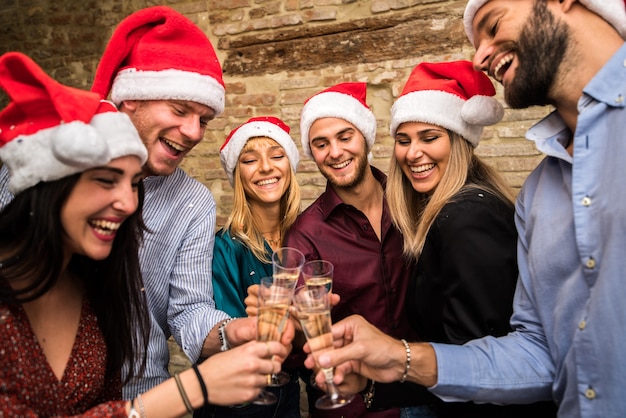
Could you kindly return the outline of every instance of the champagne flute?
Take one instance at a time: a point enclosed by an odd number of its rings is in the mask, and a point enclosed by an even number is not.
[[[295,248],[289,247],[280,247],[272,255],[272,259],[273,275],[275,280],[292,281],[296,283],[300,275],[302,267],[305,262],[304,254]]]
[[[313,260],[305,263],[302,268],[302,275],[304,284],[310,288],[315,287],[323,287],[327,289],[330,294],[332,290],[334,266],[331,262],[324,260]],[[315,381],[315,373],[311,374],[309,384],[313,387],[318,387]]]
[[[284,281],[277,281],[272,277],[265,277],[260,280],[258,299],[257,334],[257,341],[263,342],[272,341],[280,341],[283,329],[287,320],[288,309],[290,305],[295,285]],[[252,403],[259,405],[268,405],[276,403],[277,397],[272,393],[263,389],[259,395]]]
[[[305,285],[297,288],[294,293],[293,301],[298,317],[316,363],[320,354],[333,349],[333,339],[331,329],[330,302],[330,294],[325,287],[309,287]],[[354,399],[354,394],[342,394],[333,381],[334,368],[322,368],[325,378],[327,393],[316,400],[315,406],[320,409],[333,409],[341,407],[349,403]]]
[[[305,263],[302,268],[302,274],[305,285],[309,287],[325,287],[329,293],[332,292],[333,276],[334,267],[331,262],[324,260],[313,260]]]
[[[295,248],[289,247],[280,247],[272,255],[273,276],[274,284],[280,286],[291,288],[290,299],[287,304],[291,304],[291,299],[303,266],[305,262],[304,254]],[[274,387],[280,387],[290,382],[291,376],[282,370],[277,373],[272,374],[272,378],[269,386]]]

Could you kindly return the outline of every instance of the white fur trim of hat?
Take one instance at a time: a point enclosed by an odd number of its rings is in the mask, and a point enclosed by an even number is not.
[[[369,108],[362,102],[351,95],[335,91],[325,91],[312,96],[305,104],[302,110],[300,123],[302,148],[303,152],[307,157],[312,158],[310,143],[309,132],[312,124],[317,120],[323,118],[337,118],[345,120],[354,125],[361,133],[365,139],[368,147],[368,151],[371,151],[376,139],[376,120],[375,116]]]
[[[601,17],[614,27],[620,34],[624,38],[626,38],[626,6],[623,0],[578,0],[581,4]],[[482,6],[490,0],[469,0],[465,9],[463,19],[465,31],[468,38],[474,46],[474,42],[472,24],[475,15]]]
[[[265,137],[273,139],[284,149],[293,170],[296,172],[300,157],[298,150],[293,139],[285,129],[287,126],[282,127],[270,120],[282,121],[276,118],[265,118],[268,120],[255,120],[256,118],[252,118],[251,120],[241,125],[232,132],[227,138],[220,152],[220,160],[231,186],[234,186],[234,172],[242,150],[247,142],[252,138],[261,137]]]

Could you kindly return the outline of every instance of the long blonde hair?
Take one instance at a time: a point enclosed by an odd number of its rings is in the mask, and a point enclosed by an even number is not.
[[[446,170],[432,195],[428,195],[415,191],[396,160],[395,154],[391,157],[389,174],[387,182],[386,195],[392,219],[397,228],[402,232],[404,239],[403,251],[406,256],[417,259],[422,252],[428,231],[444,206],[449,202],[462,190],[478,189],[494,195],[511,207],[514,206],[515,195],[510,187],[499,173],[481,160],[474,153],[474,148],[458,134],[447,130],[451,143],[450,156]]]
[[[241,178],[239,163],[236,163],[234,174],[234,196],[233,209],[223,228],[229,231],[232,237],[240,241],[252,251],[256,258],[264,262],[270,262],[271,255],[266,251],[265,240],[258,224],[258,220],[250,209]],[[280,227],[281,247],[283,238],[288,230],[295,221],[300,211],[300,189],[293,169],[290,164],[289,175],[287,179],[287,190],[280,200]],[[271,138],[261,137],[254,137],[247,141],[240,154],[253,150],[260,141],[266,141],[273,146],[280,145]]]

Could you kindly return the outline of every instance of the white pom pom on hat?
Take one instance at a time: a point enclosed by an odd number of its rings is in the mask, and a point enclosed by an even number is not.
[[[469,60],[437,63],[420,63],[414,68],[407,81],[400,96],[392,105],[390,128],[391,136],[394,138],[399,125],[405,122],[422,122],[443,127],[460,135],[475,147],[478,145],[484,126],[493,125],[502,119],[504,112],[502,105],[495,97],[495,90],[491,81],[484,73],[475,70]]]
[[[7,165],[10,174],[9,188],[12,193],[16,194],[43,181],[53,181],[98,166],[105,165],[113,159],[128,155],[136,155],[143,165],[147,159],[147,151],[128,116],[118,111],[112,103],[101,99],[98,94],[65,86],[52,79],[28,57],[18,52],[9,52],[0,57],[0,85],[7,93],[11,100],[7,107],[0,112],[0,159]]]
[[[105,98],[110,94],[112,101],[118,105],[125,100],[180,100],[196,102],[207,106],[214,110],[216,116],[224,112],[225,92],[221,66],[210,40],[192,21],[172,8],[165,6],[153,6],[138,11],[130,15],[121,22],[115,30],[104,52],[96,71],[92,90]]]
[[[295,173],[299,162],[299,153],[294,141],[290,135],[290,128],[280,118],[269,116],[252,117],[248,121],[234,129],[227,137],[220,150],[220,160],[232,187],[234,184],[234,172],[242,150],[250,138],[262,137],[270,138],[277,142],[284,150]]]
[[[366,90],[367,84],[363,82],[345,82],[328,88],[308,98],[302,109],[300,123],[302,148],[303,152],[307,157],[312,158],[309,140],[309,133],[311,125],[317,120],[323,118],[338,118],[348,121],[360,131],[364,138],[370,151],[375,143],[376,135],[376,120],[375,116],[366,103]]]
[[[622,37],[626,37],[626,0],[578,0],[581,4],[601,17],[614,27],[618,31]],[[467,36],[471,43],[474,44],[472,25],[474,17],[478,11],[488,0],[469,0],[466,6],[463,17],[464,27]]]

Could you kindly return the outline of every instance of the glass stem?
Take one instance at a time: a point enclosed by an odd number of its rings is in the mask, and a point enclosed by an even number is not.
[[[327,386],[327,391],[331,398],[331,399],[335,399],[339,398],[340,395],[338,389],[334,383],[333,380],[334,373],[333,372],[333,368],[322,368],[325,377],[325,381]]]

